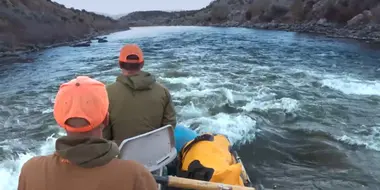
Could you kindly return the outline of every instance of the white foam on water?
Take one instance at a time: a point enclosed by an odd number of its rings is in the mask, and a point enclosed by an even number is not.
[[[190,90],[186,89],[182,89],[179,91],[172,92],[172,95],[176,97],[177,98],[182,99],[190,97],[205,97],[209,95],[213,95],[217,90],[218,89],[212,89],[208,88],[210,89],[201,89],[203,90],[193,89]]]
[[[294,99],[285,97],[278,99],[276,99],[276,94],[272,92],[271,91],[268,87],[259,86],[256,91],[252,92],[252,96],[247,100],[251,100],[245,105],[240,108],[245,111],[250,112],[256,109],[260,110],[265,111],[272,109],[279,109],[283,110],[287,112],[292,112],[296,111],[299,107],[299,101]]]
[[[234,96],[232,90],[225,88],[222,89],[222,90],[229,103],[233,104],[235,101]]]
[[[49,108],[42,111],[43,114],[52,113],[53,112],[53,108]]]
[[[7,139],[0,142],[0,148],[1,148],[3,152],[13,152],[14,147],[16,147],[20,150],[25,149],[27,149],[28,145],[29,144],[23,144],[23,142],[19,139],[21,138],[17,138],[13,139]]]
[[[183,123],[185,126],[189,126],[194,123],[198,124],[196,131],[199,133],[203,133],[208,132],[226,135],[228,137],[232,144],[239,143],[243,144],[255,139],[256,132],[256,121],[249,117],[245,115],[231,115],[223,113],[218,114],[213,116],[206,116],[189,119],[184,121]]]
[[[179,111],[177,113],[178,115],[183,117],[184,119],[188,119],[192,118],[201,117],[207,114],[207,109],[205,108],[198,108],[194,106],[193,102],[190,102],[190,105],[186,105],[179,109]]]
[[[297,100],[289,98],[283,98],[279,99],[276,99],[267,101],[255,100],[255,99],[250,102],[241,108],[246,111],[251,111],[255,109],[263,110],[276,109],[281,109],[287,112],[291,112],[296,110],[299,106],[299,104]]]
[[[337,77],[332,77],[330,78],[326,78],[321,81],[323,85],[333,89],[338,90],[346,94],[367,95],[379,95],[380,97],[380,81],[375,81],[361,80],[349,77],[343,77],[345,78]]]
[[[201,78],[193,77],[182,77],[170,78],[160,77],[160,79],[166,82],[168,82],[172,84],[184,84],[186,85],[197,84],[201,82]]]
[[[363,146],[367,148],[368,149],[378,151],[380,152],[380,127],[374,127],[369,131],[367,135],[359,134],[347,134],[340,136],[334,137],[338,140],[348,144],[353,145]]]
[[[269,70],[272,68],[268,66],[255,65],[255,66],[250,69],[250,72],[258,71],[263,70]],[[238,74],[237,76],[239,76]]]
[[[324,73],[316,71],[309,70],[301,68],[294,68],[289,70],[293,72],[303,72],[309,75],[320,79],[321,84],[332,89],[337,90],[349,95],[375,95],[380,96],[380,80],[372,80],[360,79],[359,76],[350,76],[346,74],[339,75],[330,73]]]
[[[55,142],[57,138],[54,134],[46,138],[46,141],[43,142],[37,152],[27,152],[23,154],[19,154],[15,157],[14,158],[5,160],[0,163],[0,190],[16,190],[18,185],[18,180],[20,172],[22,168],[23,164],[33,157],[35,156],[46,155],[53,153],[55,148]],[[62,136],[64,134],[59,132],[58,136]]]
[[[228,137],[232,144],[239,143],[245,143],[249,142],[255,138],[256,128],[256,121],[245,115],[230,115],[222,113],[212,116],[204,116],[207,110],[202,108],[196,108],[192,103],[183,107],[178,114],[187,116],[189,118],[181,123],[188,126],[194,123],[200,123],[196,130],[201,133],[208,132],[223,134]],[[42,143],[40,148],[35,152],[28,152],[24,154],[19,154],[14,158],[5,160],[0,163],[0,178],[2,179],[0,182],[0,190],[17,190],[18,178],[23,164],[34,156],[53,154],[56,139],[60,136],[64,135],[64,131],[56,135],[54,134],[47,138],[46,141]]]

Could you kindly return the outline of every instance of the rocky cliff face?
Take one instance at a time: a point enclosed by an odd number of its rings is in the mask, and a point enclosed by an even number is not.
[[[280,29],[292,31],[320,33],[336,37],[344,37],[380,41],[380,0],[216,0],[206,7],[200,10],[190,12],[189,14],[171,13],[166,12],[152,17],[146,17],[151,12],[140,13],[141,16],[132,18],[128,15],[120,19],[126,23],[134,22],[135,25],[194,25],[217,26],[234,26],[255,27],[269,29]]]
[[[128,29],[127,25],[119,22],[108,17],[89,12],[83,10],[69,9],[64,7],[64,6],[49,0],[0,0],[0,52],[20,51],[24,51],[33,49],[37,49],[45,46],[67,42],[85,38],[106,32],[124,29]]]
[[[165,25],[175,23],[182,23],[183,25],[187,21],[182,19],[186,19],[190,17],[198,12],[198,10],[193,10],[195,11],[180,11],[176,12],[156,11],[140,11],[134,12],[120,18],[119,19],[121,22],[127,24],[131,26],[142,26],[161,25]],[[188,22],[194,23],[193,19]]]

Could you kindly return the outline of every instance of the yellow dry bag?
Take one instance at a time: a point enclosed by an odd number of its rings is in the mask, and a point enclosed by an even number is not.
[[[236,161],[231,151],[231,147],[228,138],[223,135],[218,135],[204,134],[197,137],[193,140],[189,142],[183,147],[179,153],[178,159],[177,176],[192,179],[221,183],[233,185],[245,186],[241,177],[242,169],[242,165]]]

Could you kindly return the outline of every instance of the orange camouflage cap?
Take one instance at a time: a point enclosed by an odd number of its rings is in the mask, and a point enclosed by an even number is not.
[[[54,115],[55,119],[59,126],[65,129],[70,132],[87,132],[92,130],[100,125],[106,118],[108,114],[109,103],[108,96],[105,86],[102,82],[98,81],[87,76],[79,76],[74,79],[68,82],[61,85],[56,96],[54,107]],[[67,120],[71,118],[82,118],[86,120],[89,124],[88,126],[80,127],[72,127],[66,124]]]
[[[127,44],[120,50],[119,61],[119,62],[128,63],[139,63],[143,64],[144,62],[144,57],[143,53],[141,49],[138,45],[134,44]],[[139,59],[129,59],[128,57],[133,55]]]

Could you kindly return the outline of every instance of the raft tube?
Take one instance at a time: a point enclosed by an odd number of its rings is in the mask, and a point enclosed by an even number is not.
[[[178,152],[180,152],[181,148],[188,142],[196,138],[198,135],[195,131],[189,128],[182,125],[177,125],[174,130],[175,143],[177,151]]]

